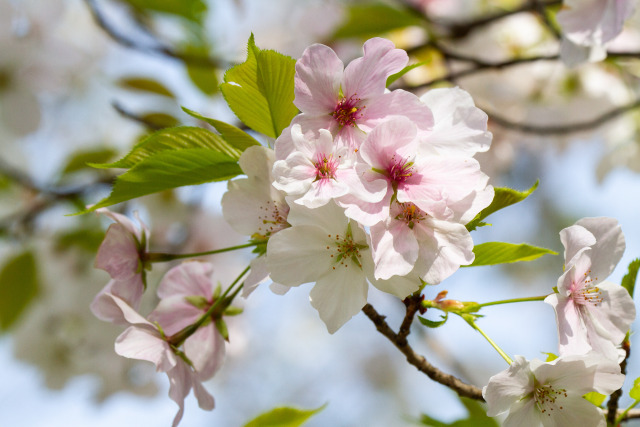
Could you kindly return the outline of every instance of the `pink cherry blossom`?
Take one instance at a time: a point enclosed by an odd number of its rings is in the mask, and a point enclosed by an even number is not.
[[[582,356],[568,355],[546,363],[536,359],[529,361],[518,355],[508,369],[491,377],[487,386],[483,387],[483,396],[487,403],[487,415],[494,417],[508,412],[503,425],[507,427],[559,427],[570,426],[593,427],[604,427],[606,423],[603,415],[597,407],[582,397],[592,391],[608,395],[621,387],[624,381],[624,375],[620,373],[618,364],[593,353]]]
[[[169,397],[178,404],[179,409],[173,421],[173,427],[178,425],[183,415],[184,409],[184,400],[192,388],[201,409],[210,410],[214,408],[214,399],[202,385],[200,373],[194,369],[194,364],[184,353],[177,351],[173,345],[169,342],[164,332],[140,315],[123,300],[113,294],[105,294],[105,298],[111,298],[114,304],[120,311],[120,317],[130,326],[116,339],[115,348],[116,353],[124,357],[149,361],[155,365],[158,372],[165,372],[170,380]]]
[[[612,360],[617,360],[618,353],[615,347],[621,343],[636,315],[635,304],[625,288],[603,280],[610,275],[621,258],[625,248],[625,241],[620,227],[614,218],[584,218],[572,226],[564,229],[559,233],[565,249],[565,272],[558,280],[558,292],[548,296],[544,301],[554,307],[557,316],[560,354],[582,354],[593,350]]]
[[[113,304],[111,298],[103,296],[107,293],[117,296],[136,309],[139,307],[141,298],[146,286],[145,269],[144,263],[141,258],[148,248],[149,231],[145,224],[138,218],[141,228],[136,227],[130,219],[123,215],[112,212],[105,208],[95,211],[117,221],[109,226],[104,239],[98,250],[94,266],[108,272],[112,279],[96,297],[91,305],[91,309],[95,316],[102,320],[114,322],[118,317],[113,315],[119,311]]]
[[[335,136],[337,142],[351,148],[357,148],[365,138],[367,132],[381,121],[396,115],[410,117],[420,128],[429,129],[433,122],[430,110],[413,94],[400,90],[386,93],[386,81],[389,76],[401,70],[408,63],[408,57],[405,51],[396,48],[391,41],[380,38],[373,38],[364,43],[364,56],[353,61],[343,70],[343,64],[332,49],[324,45],[315,44],[307,48],[296,65],[295,86],[295,104],[303,112],[293,120],[292,125],[299,124],[304,134],[311,132],[317,136],[318,129],[327,129]],[[292,144],[290,130],[286,129],[278,139],[275,146],[277,160],[283,160],[292,152]]]

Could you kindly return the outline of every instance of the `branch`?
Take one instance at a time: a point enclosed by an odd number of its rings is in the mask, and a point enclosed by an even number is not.
[[[629,111],[640,108],[640,99],[629,104],[615,108],[591,120],[583,122],[552,126],[550,125],[537,125],[513,122],[493,113],[487,113],[491,121],[506,129],[510,129],[525,133],[544,135],[564,135],[595,128]]]
[[[422,356],[416,353],[408,343],[405,336],[404,338],[393,331],[387,323],[384,316],[380,315],[370,304],[366,304],[362,310],[371,320],[375,325],[377,330],[393,343],[405,356],[408,362],[419,370],[433,380],[450,388],[461,396],[483,401],[482,392],[479,388],[464,382],[452,375],[444,373],[432,365]]]
[[[122,46],[132,49],[148,53],[155,53],[164,56],[182,61],[186,64],[203,67],[218,68],[224,68],[220,61],[214,58],[204,57],[200,55],[192,55],[175,51],[171,47],[160,44],[156,46],[145,46],[117,31],[106,19],[100,10],[97,5],[96,0],[85,0],[95,21],[100,28],[102,28],[109,37]]]
[[[607,425],[614,425],[617,417],[618,408],[619,400],[622,395],[622,388],[621,388],[612,393],[607,404]],[[621,373],[626,376],[626,369],[627,361],[630,355],[630,343],[628,339],[625,339],[622,344],[622,348],[624,349],[625,353],[625,358],[620,364]]]
[[[164,128],[164,126],[161,126],[133,113],[125,108],[117,102],[113,100],[112,105],[115,110],[124,117],[131,120],[143,125],[149,130],[156,131]]]

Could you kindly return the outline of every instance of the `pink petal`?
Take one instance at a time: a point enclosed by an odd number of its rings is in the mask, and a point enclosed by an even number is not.
[[[198,261],[188,261],[180,264],[174,267],[167,272],[161,281],[158,288],[157,293],[161,299],[176,296],[201,296],[210,299],[215,289],[215,286],[211,278],[213,271],[213,266],[211,263]]]
[[[168,344],[160,338],[159,333],[155,334],[147,329],[145,329],[135,326],[131,326],[118,336],[115,343],[115,349],[116,353],[124,357],[148,361],[153,363],[158,371],[165,372],[173,369],[180,362],[172,351]]]
[[[358,127],[367,132],[371,131],[374,127],[385,121],[399,117],[405,117],[411,120],[418,129],[422,131],[429,131],[434,125],[434,119],[430,108],[426,105],[414,94],[398,89],[367,100],[366,108],[363,109],[363,117],[358,123]]]
[[[206,326],[201,327],[190,337],[184,342],[184,350],[187,357],[191,360],[200,380],[207,380],[213,377],[222,365],[225,354],[225,343],[224,339],[215,327],[214,323],[211,323]]]
[[[413,268],[418,257],[419,247],[418,242],[412,230],[403,222],[394,220],[390,220],[388,224],[380,223],[371,228],[371,237],[375,268],[375,278],[384,280],[389,279],[394,275],[403,276],[409,273]]]
[[[330,114],[338,103],[339,93],[343,70],[343,64],[332,49],[322,44],[314,44],[306,49],[296,64],[295,87],[294,86],[295,97],[294,104],[304,113],[314,115]]]
[[[138,242],[133,234],[123,225],[118,223],[115,223],[110,225],[103,241],[98,250],[94,266],[108,272],[112,278],[122,280],[130,278],[137,273],[139,263]]]

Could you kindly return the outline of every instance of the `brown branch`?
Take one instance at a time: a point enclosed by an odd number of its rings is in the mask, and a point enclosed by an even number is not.
[[[145,46],[117,31],[106,19],[99,8],[95,0],[85,0],[90,11],[97,25],[113,40],[124,47],[148,53],[153,53],[181,61],[187,64],[201,67],[216,68],[225,68],[226,64],[222,64],[220,60],[200,55],[193,55],[176,51],[170,47],[165,45],[159,44],[155,46]]]
[[[619,400],[622,395],[622,388],[621,388],[612,393],[607,404],[607,425],[614,425],[616,419],[616,415],[618,411]],[[622,342],[622,347],[625,352],[625,358],[620,364],[621,373],[626,376],[626,369],[627,361],[630,355],[630,342],[627,338]]]
[[[411,325],[415,316],[417,312],[421,310],[421,303],[424,298],[419,292],[413,294],[406,298],[403,302],[406,307],[406,311],[405,316],[401,325],[399,329],[398,336],[398,340],[405,343],[407,342],[407,338],[410,332]]]
[[[493,113],[487,112],[492,122],[504,128],[518,131],[524,133],[543,135],[565,135],[577,132],[589,130],[593,129],[629,111],[640,108],[640,99],[629,104],[615,108],[591,120],[583,122],[560,125],[537,125],[522,123],[516,123]]]
[[[377,330],[393,343],[405,356],[408,362],[419,370],[433,380],[450,388],[461,396],[483,401],[482,390],[475,386],[465,383],[454,376],[443,372],[429,363],[424,357],[416,353],[413,349],[407,342],[406,337],[404,338],[394,332],[387,323],[384,316],[380,315],[370,304],[366,304],[362,310],[374,324]]]

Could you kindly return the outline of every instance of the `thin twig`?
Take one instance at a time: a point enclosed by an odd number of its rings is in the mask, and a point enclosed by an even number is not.
[[[461,396],[483,401],[482,390],[475,386],[465,383],[454,376],[443,372],[429,363],[424,357],[416,353],[406,340],[406,336],[404,339],[394,332],[387,323],[384,316],[380,315],[370,304],[366,304],[362,310],[370,319],[375,325],[377,330],[393,343],[405,356],[408,362],[419,370],[433,380],[450,388]]]
[[[607,425],[614,425],[618,411],[619,400],[622,395],[622,388],[621,388],[612,393],[607,404]],[[626,376],[626,369],[627,361],[630,355],[630,342],[627,338],[622,342],[622,347],[625,352],[625,358],[620,364],[621,373]]]
[[[115,110],[124,117],[143,125],[150,130],[155,131],[165,128],[165,126],[160,125],[151,121],[145,119],[145,118],[133,113],[121,105],[117,101],[113,101],[112,105]]]
[[[225,64],[214,58],[207,57],[200,55],[193,55],[176,51],[168,46],[159,44],[155,46],[145,46],[117,31],[106,19],[100,10],[95,0],[85,0],[97,25],[104,30],[106,34],[119,44],[125,47],[143,52],[159,54],[168,57],[179,60],[187,64],[201,67],[214,68],[224,68]]]

